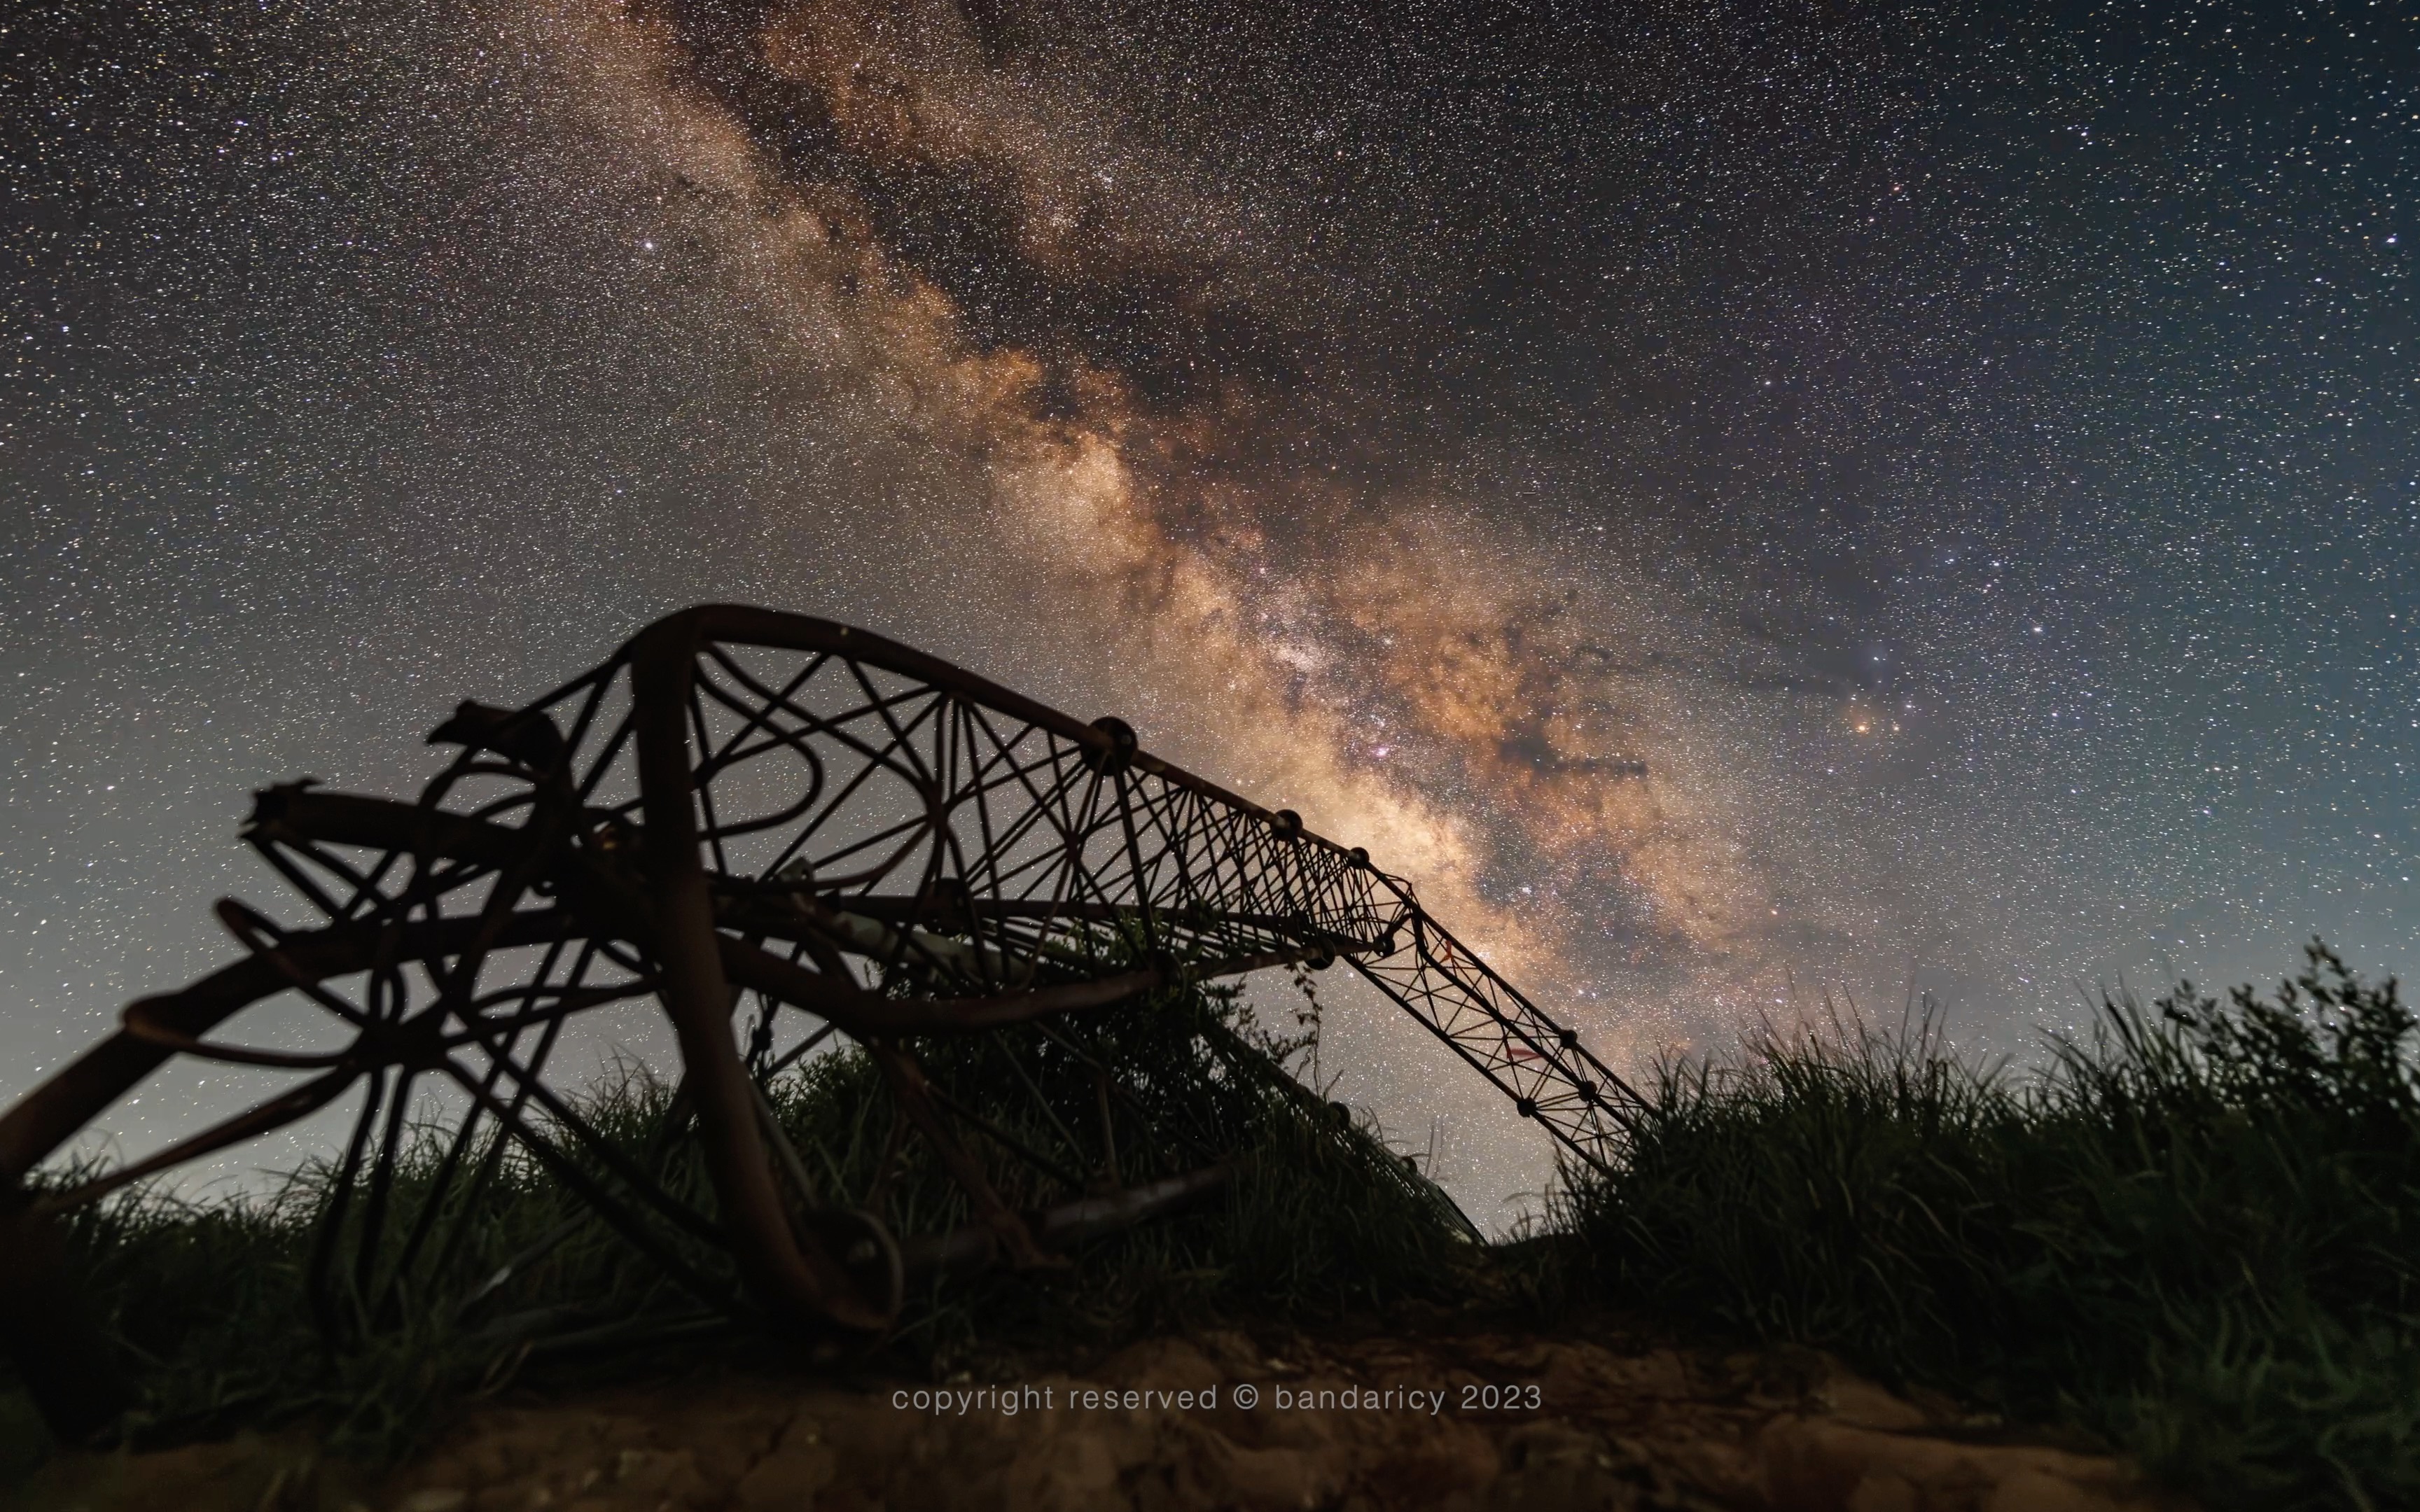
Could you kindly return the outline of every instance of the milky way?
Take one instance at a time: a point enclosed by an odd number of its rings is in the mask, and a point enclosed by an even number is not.
[[[2315,930],[2375,970],[2408,965],[2420,940],[2420,369],[2408,186],[2420,179],[2411,7],[2102,10],[2022,25],[1935,10],[796,4],[86,8],[7,23],[9,190],[1,470],[14,696],[0,723],[10,762],[0,833],[0,1092],[26,1085],[108,1021],[219,955],[206,902],[275,895],[227,841],[250,786],[302,772],[376,790],[414,786],[419,734],[458,697],[513,702],[592,660],[650,614],[709,597],[863,622],[1088,716],[1117,712],[1152,748],[1317,826],[1412,879],[1434,910],[1545,1001],[1633,1057],[1716,1046],[1755,1014],[1934,995],[1975,1043],[2018,1052],[2073,1020],[2081,983],[2274,974]],[[1348,1086],[1409,1133],[1433,1111],[1466,1117],[1414,1043],[1370,1023],[1340,1023]],[[1528,1178],[1463,1137],[1473,1189]]]

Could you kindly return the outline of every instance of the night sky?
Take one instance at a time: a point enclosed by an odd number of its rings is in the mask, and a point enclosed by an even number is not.
[[[0,21],[0,1096],[13,1095],[106,1030],[120,1005],[233,956],[207,912],[220,894],[293,906],[234,837],[251,788],[299,775],[406,795],[433,768],[420,737],[460,698],[518,703],[590,663],[654,614],[700,599],[752,601],[867,625],[1088,717],[1120,713],[1152,748],[1372,854],[1544,1004],[1633,1060],[1842,998],[1886,1018],[1930,992],[1964,1045],[2026,1055],[2100,983],[2274,979],[2316,931],[2377,975],[2420,962],[2420,345],[2413,281],[2420,160],[2420,4],[1985,7],[637,3],[143,5],[89,0]],[[1344,993],[1327,1065],[1415,1140],[1442,1102],[1435,1058]],[[1519,1126],[1471,1116],[1457,1154],[1474,1174]]]

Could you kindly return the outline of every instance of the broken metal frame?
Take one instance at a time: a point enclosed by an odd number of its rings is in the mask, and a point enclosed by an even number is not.
[[[318,927],[290,931],[233,902],[219,913],[249,955],[181,991],[132,1004],[118,1031],[0,1115],[0,1333],[54,1424],[77,1433],[112,1411],[107,1373],[54,1359],[73,1332],[55,1274],[57,1214],[361,1095],[311,1281],[325,1323],[394,1306],[405,1272],[451,1253],[439,1196],[489,1180],[509,1137],[709,1306],[752,1306],[792,1326],[879,1331],[895,1316],[910,1272],[1004,1258],[1028,1269],[1056,1263],[1055,1247],[1196,1198],[1224,1177],[1220,1161],[1123,1184],[1112,1104],[1147,1123],[1152,1110],[1096,1067],[1110,1189],[1030,1213],[1003,1202],[969,1139],[976,1135],[1064,1183],[1073,1172],[930,1085],[912,1041],[1047,1026],[1185,982],[1347,960],[1580,1158],[1601,1165],[1637,1096],[1577,1041],[1421,911],[1408,884],[1301,825],[1145,753],[1121,720],[1084,723],[906,646],[831,622],[741,607],[706,605],[658,621],[585,675],[517,712],[466,704],[430,738],[461,750],[414,803],[281,786],[260,794],[245,837],[322,916]],[[970,1226],[901,1242],[842,1194],[822,1194],[765,1099],[766,1044],[776,1004],[822,1023],[788,1060],[837,1031],[871,1054],[897,1111],[963,1191]],[[649,997],[662,1004],[681,1057],[675,1126],[699,1141],[712,1196],[666,1190],[659,1171],[603,1135],[543,1075],[568,1023]],[[66,1189],[28,1178],[90,1121],[176,1057],[301,1076],[287,1090],[146,1159]],[[289,994],[311,1001],[351,1031],[342,1048],[302,1051],[235,1044],[209,1036],[241,1010]],[[465,1111],[415,1211],[395,1205],[415,1084],[451,1084]],[[378,1242],[389,1223],[409,1225],[399,1261],[379,1275]],[[755,1043],[743,1050],[734,1020],[750,993],[762,1004]],[[698,1244],[727,1256],[737,1288],[698,1269]]]

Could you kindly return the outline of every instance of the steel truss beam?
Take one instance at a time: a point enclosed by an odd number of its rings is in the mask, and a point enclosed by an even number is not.
[[[1637,1096],[1589,1050],[1421,911],[1409,884],[1301,825],[1145,752],[1120,720],[1083,722],[906,646],[833,622],[734,606],[703,606],[658,621],[589,672],[518,711],[465,704],[429,738],[459,752],[413,803],[281,786],[260,794],[246,837],[321,917],[315,928],[287,930],[236,903],[220,910],[248,956],[179,992],[135,1002],[118,1031],[0,1115],[0,1333],[58,1425],[80,1431],[114,1400],[108,1381],[56,1363],[60,1289],[49,1216],[357,1097],[339,1198],[312,1280],[332,1329],[373,1325],[418,1272],[452,1252],[441,1198],[477,1194],[508,1143],[555,1174],[709,1307],[752,1307],[791,1325],[880,1330],[896,1312],[907,1269],[992,1259],[1047,1266],[1052,1244],[1156,1211],[1217,1184],[1218,1164],[1182,1168],[1186,1138],[1100,1065],[1097,1151],[1045,1104],[1056,1154],[982,1116],[930,1080],[916,1046],[955,1037],[1041,1033],[1072,1055],[1084,1051],[1061,1028],[1156,990],[1280,964],[1351,963],[1579,1158],[1602,1163]],[[822,1185],[769,1111],[761,1041],[744,1052],[735,1016],[755,995],[758,1040],[783,1007],[864,1046],[881,1072],[897,1139],[920,1138],[963,1191],[965,1227],[895,1240],[883,1220]],[[567,1024],[650,997],[669,1017],[680,1052],[679,1129],[701,1149],[711,1192],[686,1189],[591,1125],[549,1065]],[[28,1179],[85,1124],[176,1058],[292,1073],[287,1090],[147,1159],[67,1190]],[[446,1086],[463,1111],[429,1194],[414,1209],[394,1195],[413,1088]],[[217,1036],[243,1010],[280,995],[315,1003],[349,1039],[320,1051],[245,1045]],[[1064,1189],[1078,1160],[1126,1184],[1019,1211],[995,1188],[994,1145]],[[407,1231],[400,1260],[380,1259],[380,1238]]]

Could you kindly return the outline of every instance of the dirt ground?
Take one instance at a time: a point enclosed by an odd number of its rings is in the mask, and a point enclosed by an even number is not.
[[[402,1470],[378,1477],[318,1457],[302,1438],[254,1438],[140,1456],[76,1456],[54,1460],[18,1494],[18,1504],[49,1512],[768,1512],[953,1509],[1466,1509],[1469,1512],[1606,1512],[1711,1508],[1807,1512],[2132,1512],[2176,1508],[2115,1459],[2010,1434],[1942,1402],[1900,1398],[1811,1353],[1717,1354],[1476,1332],[1440,1338],[1276,1338],[1216,1332],[1147,1341],[1079,1369],[933,1382],[854,1382],[729,1372],[477,1405]]]

